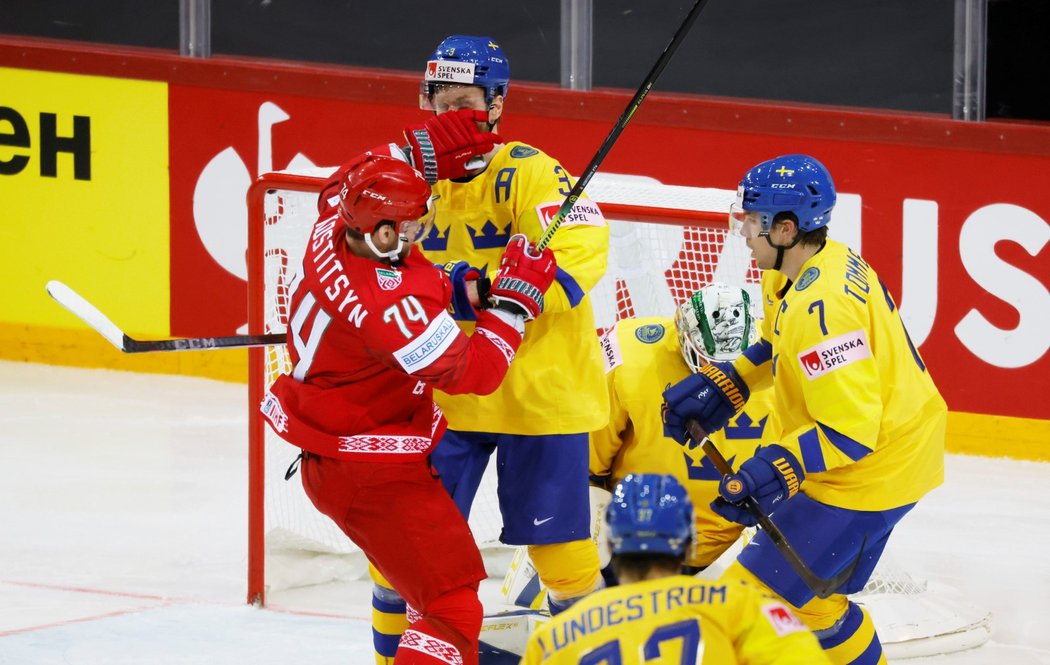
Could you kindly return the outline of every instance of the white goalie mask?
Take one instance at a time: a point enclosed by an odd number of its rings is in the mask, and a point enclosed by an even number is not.
[[[712,283],[695,293],[678,307],[674,318],[682,356],[692,372],[696,373],[705,365],[711,362],[732,361],[757,338],[750,298],[747,291],[721,283]]]

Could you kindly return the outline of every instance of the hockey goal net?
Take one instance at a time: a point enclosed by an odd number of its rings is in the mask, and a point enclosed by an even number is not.
[[[626,317],[671,316],[676,305],[710,281],[720,281],[748,288],[757,301],[759,274],[742,239],[728,234],[727,211],[736,194],[730,190],[663,185],[649,178],[598,173],[587,187],[588,196],[598,202],[610,223],[610,246],[607,273],[590,294],[599,333]],[[249,524],[249,602],[264,603],[266,593],[365,575],[365,563],[358,550],[334,524],[316,510],[305,495],[298,477],[285,481],[285,473],[299,452],[267,429],[257,409],[267,386],[280,374],[291,370],[284,346],[251,349],[249,385],[250,491]],[[288,284],[302,256],[316,213],[316,195],[331,169],[271,173],[260,177],[249,192],[249,332],[253,334],[285,332],[288,312]],[[885,558],[865,592],[874,601],[893,608],[893,612],[872,611],[884,643],[924,644],[919,650],[909,647],[910,656],[971,647],[987,638],[986,613],[946,610],[931,602],[931,588]],[[501,526],[493,475],[487,473],[470,515],[470,525],[492,575],[502,576],[510,554],[498,541]],[[947,647],[930,641],[946,635],[955,642]],[[887,621],[901,624],[891,630]]]

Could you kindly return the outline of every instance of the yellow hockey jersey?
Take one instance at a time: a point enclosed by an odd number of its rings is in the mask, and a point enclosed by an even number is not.
[[[829,662],[814,635],[800,622],[783,602],[742,583],[712,583],[692,577],[678,575],[605,589],[591,594],[538,628],[530,637],[522,661],[522,665],[595,665],[613,663],[620,665],[734,665],[817,665]]]
[[[557,279],[545,296],[544,313],[526,325],[525,337],[500,388],[487,396],[434,393],[452,429],[526,435],[562,434],[588,432],[607,422],[608,406],[599,341],[588,293],[606,272],[609,228],[597,205],[581,196],[550,242],[558,264]],[[426,257],[436,264],[463,260],[494,277],[509,237],[520,232],[537,242],[575,182],[556,160],[528,145],[513,141],[499,149],[484,172],[466,182],[440,181],[432,188],[438,197],[435,230],[422,244]],[[464,331],[473,332],[473,322],[459,322]]]
[[[907,334],[894,300],[873,269],[857,254],[842,244],[828,239],[826,246],[801,267],[797,281],[791,284],[781,272],[765,271],[762,280],[764,319],[761,330],[767,352],[764,357],[749,350],[733,364],[749,386],[762,386],[771,375],[775,402],[769,438],[792,451],[802,463],[807,474],[801,491],[820,502],[856,510],[884,510],[913,503],[943,481],[943,454],[947,408],[922,359]]]
[[[695,508],[697,540],[688,565],[706,567],[737,539],[743,526],[723,519],[711,510],[709,504],[717,497],[720,474],[698,447],[693,457],[672,439],[664,436],[661,412],[663,389],[684,379],[690,371],[682,357],[673,318],[622,319],[602,339],[610,398],[610,419],[607,426],[591,434],[590,475],[609,477],[608,486],[613,488],[627,473],[656,473],[674,475],[687,490]],[[710,439],[735,468],[760,445],[771,407],[772,391],[760,390],[752,394],[743,411],[734,418],[725,429],[712,435]]]

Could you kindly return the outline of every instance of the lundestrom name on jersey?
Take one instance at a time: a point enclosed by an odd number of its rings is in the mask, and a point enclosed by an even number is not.
[[[798,359],[801,367],[807,378],[811,380],[857,361],[871,357],[870,348],[864,329],[859,329],[826,341],[800,353]]]

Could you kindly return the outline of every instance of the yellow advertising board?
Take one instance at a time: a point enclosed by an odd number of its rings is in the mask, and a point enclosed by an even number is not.
[[[128,331],[158,335],[168,334],[169,307],[168,92],[166,83],[5,68],[0,69],[0,229],[2,301],[0,324],[78,330],[86,327],[47,296],[43,287],[50,278],[64,281],[84,295]]]

